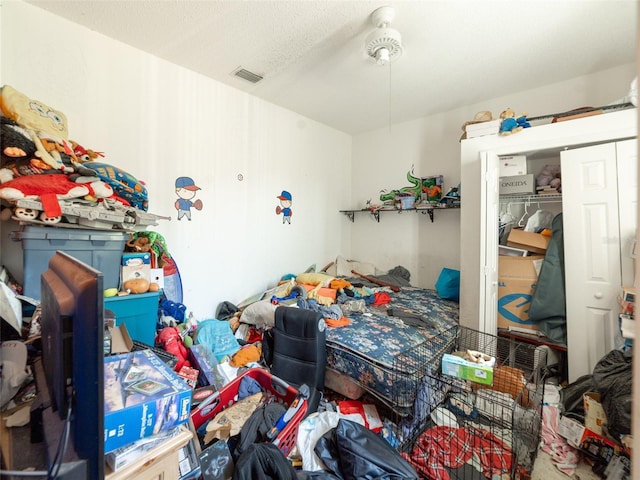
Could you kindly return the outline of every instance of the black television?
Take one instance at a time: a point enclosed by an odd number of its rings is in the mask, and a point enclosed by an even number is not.
[[[49,259],[48,268],[41,276],[41,292],[42,364],[52,410],[48,416],[43,415],[43,433],[48,444],[54,442],[58,445],[53,455],[51,445],[47,447],[49,471],[61,472],[60,464],[67,462],[77,465],[66,478],[79,478],[98,479],[104,477],[104,356],[103,352],[104,324],[103,273],[64,252],[58,251]],[[60,426],[67,436],[59,437],[59,432],[48,435],[47,431],[60,432]]]

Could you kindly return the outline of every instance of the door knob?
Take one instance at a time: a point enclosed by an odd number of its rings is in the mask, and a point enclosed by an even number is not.
[[[597,292],[593,294],[596,299],[602,299],[604,295],[603,294],[602,292]]]

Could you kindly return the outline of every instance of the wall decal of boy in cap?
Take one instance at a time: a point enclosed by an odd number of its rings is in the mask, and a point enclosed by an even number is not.
[[[178,177],[175,181],[175,191],[178,198],[175,203],[175,207],[178,212],[177,220],[181,220],[185,215],[190,222],[191,220],[191,206],[197,210],[201,210],[203,206],[202,202],[200,199],[192,201],[200,187],[196,186],[195,183],[191,177]]]
[[[280,200],[280,204],[276,208],[276,214],[278,215],[283,214],[283,224],[286,223],[291,224],[291,220],[292,212],[291,208],[292,202],[292,196],[287,190],[283,190],[279,196],[276,197]]]

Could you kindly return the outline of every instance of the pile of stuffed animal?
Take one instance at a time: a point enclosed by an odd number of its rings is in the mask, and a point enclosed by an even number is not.
[[[6,84],[0,90],[0,154],[0,199],[11,206],[3,211],[2,218],[12,216],[18,220],[49,224],[55,224],[60,222],[73,223],[91,227],[96,218],[106,219],[99,226],[137,230],[136,219],[155,217],[146,213],[148,208],[147,190],[143,184],[130,174],[114,166],[97,161],[103,154],[86,148],[69,138],[67,120],[64,114],[37,100],[32,99]],[[156,224],[154,218],[148,224]]]

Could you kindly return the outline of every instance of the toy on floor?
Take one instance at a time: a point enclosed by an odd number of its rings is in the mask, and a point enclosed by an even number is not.
[[[190,367],[191,365],[188,359],[188,351],[186,346],[184,345],[182,336],[180,330],[176,327],[164,327],[157,335],[155,339],[155,344],[161,346],[166,351],[174,355],[179,359],[174,369],[177,373],[184,365]]]

